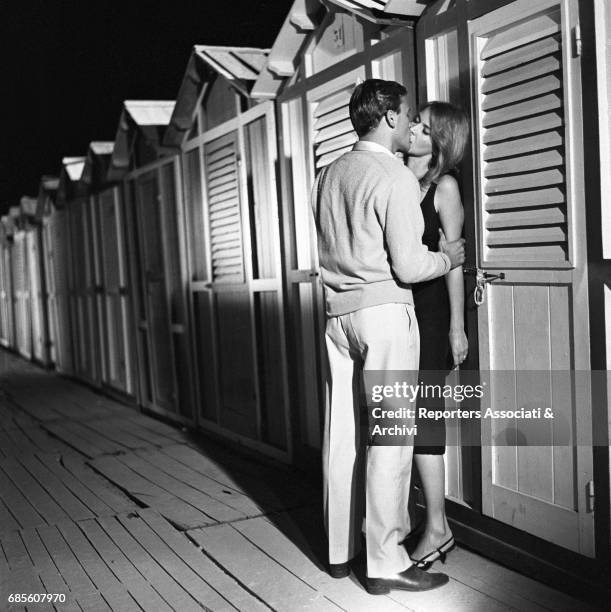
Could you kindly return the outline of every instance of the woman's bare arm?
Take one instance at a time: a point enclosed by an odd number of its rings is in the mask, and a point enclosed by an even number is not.
[[[466,357],[468,350],[468,341],[464,329],[464,284],[462,267],[458,266],[445,275],[449,297],[450,307],[450,331],[449,336],[451,348],[455,365],[460,365]],[[441,224],[445,237],[449,241],[455,240],[461,237],[463,229],[464,217],[464,211],[457,182],[451,175],[445,175],[439,180],[435,195],[434,203],[439,215]]]

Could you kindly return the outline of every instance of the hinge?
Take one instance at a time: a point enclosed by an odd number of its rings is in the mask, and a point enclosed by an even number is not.
[[[580,57],[582,53],[582,42],[580,25],[578,22],[573,29],[573,33],[574,57]]]
[[[590,480],[586,485],[586,512],[590,513],[594,512],[595,496],[594,485],[594,481]]]

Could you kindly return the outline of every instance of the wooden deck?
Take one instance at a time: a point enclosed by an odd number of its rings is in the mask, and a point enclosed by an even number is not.
[[[587,605],[461,548],[450,555],[444,569],[451,577],[450,584],[434,592],[418,594],[396,592],[380,597],[369,596],[361,585],[362,571],[344,580],[333,580],[324,570],[325,551],[320,508],[320,492],[291,471],[260,464],[170,426],[102,396],[81,385],[43,370],[0,350],[0,610],[29,610],[147,612],[204,610],[281,611],[422,611],[589,610]],[[65,594],[65,603],[8,604],[10,593]]]

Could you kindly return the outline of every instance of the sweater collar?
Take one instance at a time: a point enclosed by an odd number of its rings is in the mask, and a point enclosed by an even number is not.
[[[367,151],[379,153],[385,153],[394,158],[396,157],[389,149],[382,145],[374,142],[369,141],[365,141],[359,140],[354,144],[353,149],[355,151]]]

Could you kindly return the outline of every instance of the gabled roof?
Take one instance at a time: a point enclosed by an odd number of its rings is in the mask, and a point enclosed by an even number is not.
[[[123,105],[112,152],[108,171],[107,180],[112,181],[118,180],[128,171],[132,144],[137,130],[141,131],[145,137],[151,140],[154,145],[158,145],[161,140],[160,134],[168,125],[175,105],[175,101],[161,100],[150,100],[146,101],[126,100]]]
[[[84,169],[86,158],[84,157],[63,157],[62,160],[62,166],[71,182],[75,182],[80,180]]]
[[[30,216],[34,216],[36,214],[37,206],[37,199],[32,197],[26,196],[25,195],[20,198],[20,208],[22,215]]]
[[[321,0],[295,0],[278,34],[269,54],[268,61],[251,90],[251,97],[256,98],[272,98],[276,96],[279,89],[285,78],[292,76],[296,68],[296,60],[303,45],[317,25],[317,16],[322,10]]]
[[[266,64],[269,50],[245,47],[234,47],[195,45],[193,49],[177,96],[176,105],[164,137],[164,143],[168,146],[176,146],[180,145],[191,126],[195,109],[203,89],[207,86],[214,74],[221,74],[238,91],[246,96],[250,96],[251,89]]]
[[[261,73],[251,92],[252,98],[275,98],[285,79],[293,75],[297,67],[300,51],[319,21],[319,13],[323,10],[323,6],[331,10],[335,8],[346,11],[381,25],[399,25],[418,18],[432,0],[295,0],[284,23],[272,47],[266,67]]]
[[[55,197],[59,186],[59,177],[43,175],[40,180],[37,202],[37,209],[36,216],[39,218],[51,212],[50,202],[55,201]]]
[[[97,183],[101,183],[105,182],[107,172],[114,146],[114,141],[92,141],[89,145],[86,160],[81,179],[86,183],[90,184]]]
[[[388,24],[392,25],[406,18],[415,19],[419,17],[431,0],[329,0],[331,3],[373,22],[383,25]]]
[[[63,157],[57,193],[57,203],[63,205],[64,202],[72,196],[72,189],[73,185],[81,181],[86,159],[85,157]]]

